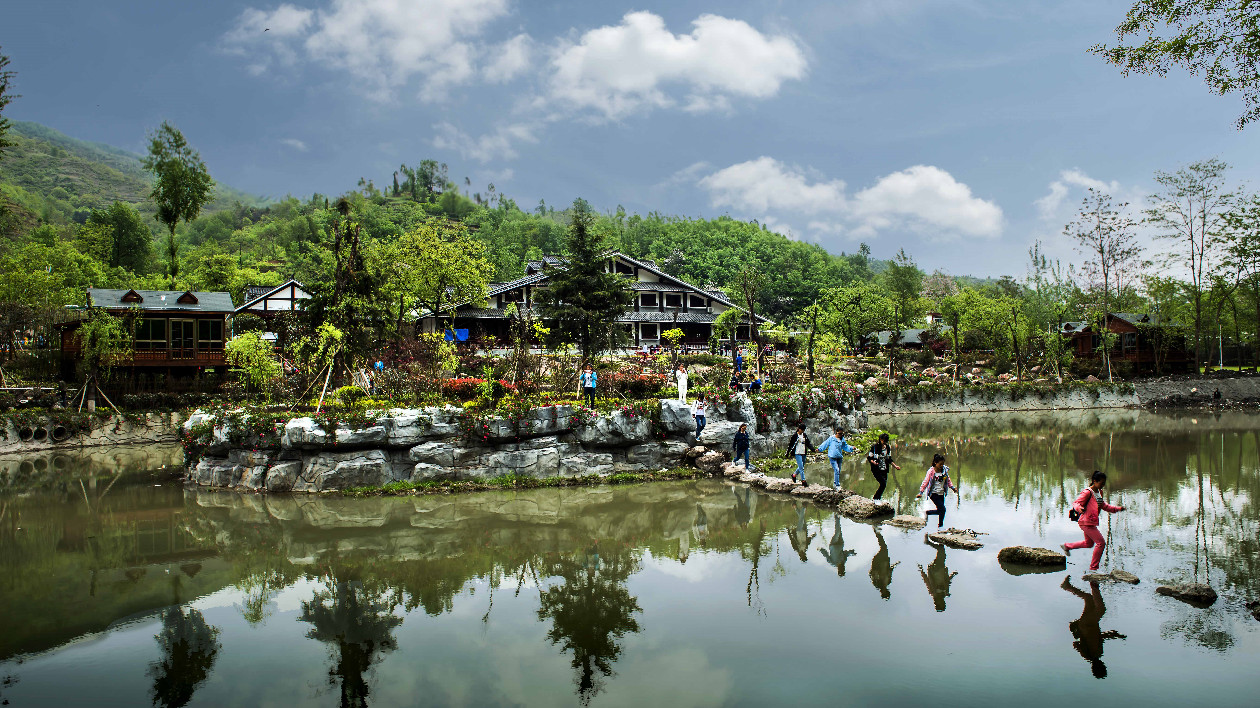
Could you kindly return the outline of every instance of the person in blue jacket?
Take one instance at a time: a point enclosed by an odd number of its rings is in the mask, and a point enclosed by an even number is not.
[[[744,458],[744,466],[746,471],[751,471],[753,468],[750,463],[749,456],[750,452],[750,436],[747,430],[747,424],[741,424],[733,439],[732,445],[734,453],[733,463],[738,461],[741,456]]]
[[[840,489],[840,469],[843,458],[846,453],[856,453],[861,452],[845,441],[845,430],[841,428],[836,428],[833,436],[829,437],[818,449],[819,452],[825,452],[833,469],[833,488]]]
[[[579,384],[588,406],[594,407],[595,401],[597,382],[597,375],[589,364],[588,364],[579,378]]]
[[[737,374],[742,373],[743,362],[742,349],[737,349],[734,361],[735,365],[735,373]]]

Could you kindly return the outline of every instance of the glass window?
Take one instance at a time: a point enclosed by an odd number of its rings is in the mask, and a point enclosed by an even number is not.
[[[1123,333],[1123,349],[1126,351],[1132,351],[1137,349],[1137,333]]]
[[[211,320],[203,319],[197,321],[197,336],[199,348],[218,348],[222,347],[222,332],[223,322],[220,320]]]
[[[689,307],[694,308],[702,308],[706,307],[706,301],[704,297],[696,295],[689,295]]]
[[[135,345],[136,350],[153,350],[166,348],[167,340],[167,319],[141,319],[136,328]]]
[[[659,325],[654,323],[644,323],[640,325],[640,334],[642,339],[659,339]]]
[[[643,293],[641,296],[641,305],[647,307],[658,307],[658,297],[656,293]]]
[[[664,303],[666,307],[682,307],[682,294],[676,293],[666,293],[664,296]]]

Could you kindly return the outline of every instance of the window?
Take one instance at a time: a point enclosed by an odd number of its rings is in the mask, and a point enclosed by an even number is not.
[[[221,349],[223,346],[223,322],[220,320],[213,320],[203,319],[197,321],[197,343],[198,349]]]
[[[707,307],[706,299],[704,297],[696,295],[689,295],[689,308],[703,308]]]
[[[736,339],[745,340],[750,339],[750,327],[746,325],[736,326]]]
[[[640,335],[641,339],[654,340],[659,338],[659,325],[654,323],[642,323],[640,326]]]
[[[503,302],[508,303],[525,303],[525,292],[523,288],[522,289],[514,290],[502,295]]]
[[[167,345],[167,319],[143,319],[137,324],[134,343],[136,350],[158,350],[165,349]]]
[[[683,297],[681,293],[666,293],[663,295],[664,299],[664,305],[667,307],[681,307]]]
[[[634,274],[634,269],[630,266],[620,261],[615,261],[615,272],[619,274],[632,275]]]
[[[658,295],[655,293],[643,293],[640,297],[640,304],[644,307],[658,307]]]
[[[1122,336],[1122,351],[1127,352],[1136,351],[1137,347],[1137,333],[1124,333]]]

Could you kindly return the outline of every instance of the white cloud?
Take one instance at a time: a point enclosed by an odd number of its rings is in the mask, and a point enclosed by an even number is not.
[[[882,177],[872,186],[848,197],[844,181],[817,176],[769,157],[759,158],[722,169],[700,179],[697,184],[708,193],[713,205],[752,215],[782,234],[793,232],[782,220],[801,215],[811,217],[806,230],[816,236],[845,233],[855,237],[867,236],[893,227],[926,234],[934,240],[947,240],[961,236],[991,238],[1001,234],[1004,213],[993,202],[974,197],[969,187],[938,167],[919,165]]]
[[[1058,180],[1051,183],[1047,195],[1038,199],[1034,203],[1043,219],[1053,219],[1059,214],[1060,208],[1072,187],[1091,188],[1108,194],[1117,195],[1121,190],[1120,184],[1115,181],[1108,183],[1090,177],[1079,169],[1063,170]]]
[[[590,109],[611,120],[642,109],[675,105],[681,101],[685,110],[706,111],[728,108],[731,97],[767,98],[776,94],[784,81],[803,78],[807,63],[804,51],[795,39],[785,35],[766,35],[742,21],[705,13],[693,21],[691,34],[675,35],[666,28],[663,18],[649,12],[626,13],[620,25],[600,27],[583,33],[576,43],[564,42],[554,51],[548,96],[576,110]],[[670,94],[675,87],[681,88],[682,98]]]
[[[483,69],[483,74],[486,80],[495,83],[505,83],[515,78],[525,72],[531,64],[533,52],[533,40],[526,34],[520,34],[490,50],[488,54],[494,57]]]
[[[433,126],[435,133],[431,143],[435,148],[457,150],[462,156],[474,159],[484,163],[498,158],[509,159],[518,156],[514,146],[521,143],[537,143],[536,128],[532,125],[523,123],[502,125],[497,127],[493,132],[474,137],[466,133],[450,123],[443,122]]]
[[[240,15],[234,28],[223,36],[223,47],[231,53],[250,56],[255,74],[269,70],[272,58],[288,66],[303,57],[331,69],[349,72],[371,96],[384,100],[418,75],[424,95],[440,95],[447,87],[464,82],[474,76],[479,47],[473,42],[489,22],[507,14],[509,0],[332,0],[324,9],[306,10],[285,3],[271,10],[248,8]]]
[[[308,147],[302,140],[294,138],[286,138],[279,141],[284,145],[301,152],[308,152]]]

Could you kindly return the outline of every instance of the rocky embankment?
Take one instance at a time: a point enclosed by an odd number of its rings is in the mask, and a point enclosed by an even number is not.
[[[754,456],[781,451],[797,421],[775,415],[758,422],[750,398],[737,394],[729,405],[712,406],[705,431],[697,438],[689,406],[675,400],[660,400],[658,410],[647,414],[618,411],[595,417],[583,416],[571,406],[559,405],[530,410],[521,421],[487,418],[470,431],[465,412],[457,407],[388,410],[369,427],[326,430],[310,417],[288,421],[277,443],[268,443],[258,436],[233,434],[229,424],[195,412],[185,424],[185,431],[213,426],[211,437],[200,458],[190,464],[185,478],[196,485],[271,492],[316,492],[375,486],[404,481],[487,479],[511,473],[540,478],[653,471],[687,464],[687,450],[700,446],[728,453],[739,424],[749,424]],[[805,420],[811,439],[821,442],[836,425],[858,430],[867,426],[865,413],[822,409]]]
[[[83,416],[42,416],[29,420],[6,419],[0,426],[0,455],[18,454],[83,447],[115,447],[178,442],[183,415],[179,412],[138,414],[130,416],[111,415],[88,419]]]

